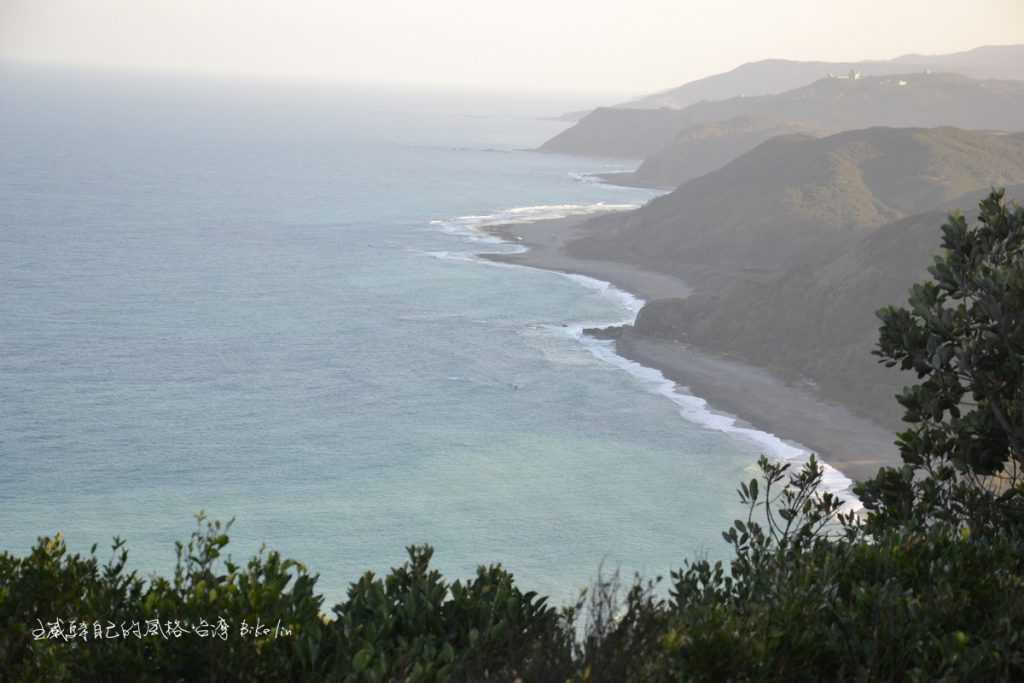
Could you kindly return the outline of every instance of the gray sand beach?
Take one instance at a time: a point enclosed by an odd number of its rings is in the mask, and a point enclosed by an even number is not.
[[[881,466],[899,463],[894,433],[840,405],[823,400],[811,386],[788,383],[766,370],[717,355],[714,349],[701,349],[675,342],[641,337],[627,329],[617,341],[617,351],[625,357],[658,370],[694,395],[706,399],[712,409],[731,414],[756,428],[800,444],[855,481],[870,477]],[[646,300],[688,296],[692,290],[684,281],[666,274],[646,271],[626,263],[576,258],[565,252],[564,245],[580,234],[587,217],[569,217],[561,219],[487,227],[487,231],[504,239],[528,247],[524,253],[487,255],[492,260],[551,270],[581,274],[603,280]]]

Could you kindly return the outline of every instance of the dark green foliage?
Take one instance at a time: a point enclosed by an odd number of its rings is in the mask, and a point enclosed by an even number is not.
[[[514,584],[512,575],[497,565],[479,568],[474,581],[447,583],[440,573],[428,566],[433,552],[429,547],[410,547],[408,563],[381,580],[368,573],[349,589],[348,600],[334,608],[336,619],[332,626],[335,647],[333,671],[345,673],[341,679],[376,681],[513,680],[518,673],[530,680],[544,680],[548,671],[565,670],[569,664],[568,643],[557,611],[534,593],[522,593]]]
[[[662,680],[870,680],[1007,679],[1024,674],[1024,650],[1016,632],[1024,622],[1024,600],[1019,597],[1024,546],[1019,538],[997,537],[971,540],[942,525],[921,533],[899,529],[870,537],[854,515],[841,512],[837,500],[816,493],[822,471],[812,461],[799,474],[789,475],[789,486],[773,503],[770,492],[760,499],[753,481],[742,493],[753,511],[762,505],[768,526],[757,524],[752,513],[746,522],[738,521],[725,535],[736,551],[729,574],[719,565],[699,562],[673,574],[672,621],[667,645],[675,650]],[[786,467],[761,461],[765,482],[780,482]]]
[[[409,547],[409,560],[382,578],[367,573],[350,587],[347,598],[326,615],[315,579],[300,563],[264,551],[241,567],[225,556],[229,526],[199,518],[199,528],[179,550],[174,576],[144,579],[127,569],[125,545],[116,539],[110,562],[68,553],[61,538],[44,539],[25,558],[0,553],[0,681],[522,681],[592,683],[635,681],[846,681],[1024,680],[1024,537],[1016,466],[1021,465],[1024,280],[1021,256],[1024,216],[995,193],[983,203],[979,227],[970,228],[956,215],[944,228],[944,252],[931,271],[935,281],[914,287],[908,309],[884,309],[879,354],[886,362],[917,371],[920,382],[900,396],[910,428],[899,437],[905,465],[883,471],[859,487],[867,514],[848,512],[837,497],[820,491],[824,471],[814,458],[799,470],[761,458],[761,476],[739,486],[748,513],[722,535],[733,551],[730,564],[692,561],[670,575],[666,592],[659,579],[623,586],[617,574],[598,580],[574,605],[559,612],[534,593],[522,592],[501,566],[482,566],[471,580],[450,582],[430,566],[430,547]],[[182,620],[208,634],[171,637],[72,638],[42,637],[56,619],[71,622],[121,623]],[[238,635],[239,623],[267,625],[259,637]],[[220,637],[220,618],[232,629]]]
[[[178,544],[178,563],[172,580],[156,577],[148,582],[126,569],[127,553],[121,541],[115,540],[112,560],[102,565],[93,552],[87,557],[68,553],[62,538],[42,539],[27,558],[0,555],[0,672],[13,680],[78,680],[121,681],[129,670],[133,679],[155,681],[299,679],[316,669],[315,648],[322,639],[323,624],[318,616],[322,599],[313,592],[315,581],[300,564],[272,552],[252,558],[244,567],[219,559],[228,541],[228,525],[209,523],[200,515],[200,527],[186,544]],[[273,629],[279,622],[294,630],[291,638],[218,638],[214,635],[220,617],[237,629],[244,619],[254,629],[257,620]],[[195,626],[207,636],[190,635],[180,638],[146,635],[149,620],[158,620],[164,633],[173,629],[175,620]],[[33,631],[60,619],[62,633],[78,633],[77,638],[35,640]],[[100,622],[103,638],[95,638],[94,623]]]
[[[125,568],[126,553],[118,540],[113,561],[101,565],[93,552],[88,558],[68,553],[61,538],[43,539],[28,557],[0,556],[0,681],[124,680],[125,671],[138,681],[383,681],[514,680],[519,674],[532,681],[564,680],[569,673],[572,640],[560,614],[533,593],[522,593],[501,566],[480,567],[474,580],[449,584],[430,566],[431,548],[409,548],[409,561],[381,580],[368,573],[351,587],[347,600],[335,607],[333,620],[321,612],[322,598],[314,593],[316,579],[300,564],[271,552],[252,558],[244,568],[220,557],[228,541],[227,526],[200,518],[201,527],[186,544],[178,544],[178,564],[172,580],[156,577],[147,582]],[[87,637],[37,639],[35,631],[61,619],[63,633],[69,633],[72,623],[88,623]],[[184,637],[145,636],[151,619],[186,624]],[[140,631],[117,639],[94,638],[91,623],[98,621],[120,636],[122,623],[138,622]],[[268,629],[259,636],[238,634],[243,621],[255,630],[257,621]],[[220,618],[229,628],[223,638],[216,635]]]
[[[878,352],[888,365],[914,370],[923,382],[904,391],[899,400],[906,410],[905,420],[916,426],[901,436],[903,459],[914,465],[939,456],[946,457],[961,470],[968,469],[984,474],[997,473],[1012,459],[1019,461],[1024,455],[1024,268],[1024,211],[1007,209],[999,191],[982,202],[978,226],[970,229],[962,215],[953,215],[943,227],[943,253],[929,270],[935,280],[912,287],[909,309],[886,308],[879,313],[883,322]]]
[[[969,523],[975,531],[983,524],[1005,529],[1007,524],[1019,525],[1024,518],[1024,508],[1020,503],[1019,468],[1024,462],[1024,210],[1005,206],[1002,191],[995,191],[980,204],[979,224],[970,228],[962,215],[954,214],[943,227],[943,250],[929,270],[934,280],[913,286],[907,308],[888,307],[878,312],[883,324],[877,353],[886,365],[914,371],[920,381],[897,396],[910,428],[900,434],[898,443],[905,465],[901,470],[885,469],[863,487],[860,494],[879,520],[924,524],[939,518],[951,523]]]

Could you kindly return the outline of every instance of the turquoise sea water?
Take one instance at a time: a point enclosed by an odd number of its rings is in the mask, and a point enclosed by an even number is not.
[[[0,548],[24,552],[38,535],[62,531],[76,550],[124,536],[138,569],[167,571],[173,564],[173,542],[191,531],[195,511],[236,519],[233,553],[244,557],[264,543],[302,560],[321,575],[320,589],[336,599],[364,569],[383,570],[401,561],[407,544],[431,542],[439,568],[455,576],[469,575],[478,563],[503,562],[530,588],[567,600],[604,565],[654,575],[698,554],[722,555],[720,532],[736,515],[735,489],[765,445],[671,392],[659,376],[616,358],[607,344],[579,338],[581,324],[629,319],[637,303],[596,283],[548,272],[480,263],[473,252],[512,248],[479,240],[471,229],[482,221],[589,211],[596,204],[640,204],[650,193],[590,183],[581,173],[618,169],[622,163],[524,152],[567,124],[536,118],[570,108],[572,103],[520,98],[202,84],[7,69],[0,113]]]

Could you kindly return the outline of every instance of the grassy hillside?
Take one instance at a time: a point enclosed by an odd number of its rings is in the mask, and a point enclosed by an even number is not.
[[[666,147],[646,158],[636,171],[631,173],[606,174],[603,179],[619,184],[647,187],[675,188],[687,181],[718,169],[773,137],[790,134],[803,134],[821,136],[824,132],[807,125],[747,117],[738,117],[731,120],[698,125],[685,129]]]
[[[661,150],[687,125],[687,116],[681,112],[665,109],[633,109],[599,108],[583,117],[580,121],[545,143],[540,147],[541,151],[583,155],[619,157],[633,159],[641,159]]]
[[[588,224],[589,235],[569,245],[570,252],[580,257],[626,260],[648,269],[679,275],[699,287],[692,277],[695,268],[751,276],[793,266],[807,250],[818,250],[859,237],[883,225],[935,207],[966,192],[1024,182],[1024,134],[996,134],[950,128],[920,129],[873,128],[846,132],[820,139],[802,135],[781,136],[770,140],[718,170],[691,181],[635,211],[596,219]]]
[[[601,156],[645,158],[669,146],[682,131],[692,126],[731,120],[740,117],[797,123],[825,130],[847,130],[876,126],[927,127],[938,126],[1015,131],[1024,130],[1024,82],[1012,81],[978,80],[952,74],[909,73],[901,75],[865,78],[858,80],[824,78],[806,86],[780,94],[755,97],[739,97],[718,101],[696,103],[684,109],[599,109],[541,146],[542,151]]]
[[[949,210],[960,209],[971,219],[979,198],[988,191],[981,190],[963,195],[935,209],[886,224],[856,242],[804,253],[802,263],[773,277],[739,281],[723,293],[705,291],[689,299],[652,302],[637,316],[636,333],[677,339],[722,352],[773,369],[790,378],[812,379],[826,396],[850,406],[888,426],[896,427],[900,412],[893,397],[911,378],[880,366],[870,354],[878,339],[878,321],[874,312],[894,301],[904,300],[911,285],[927,276],[926,270],[939,249],[941,236],[935,227],[942,224]],[[1008,198],[1024,202],[1024,184],[1007,188]]]

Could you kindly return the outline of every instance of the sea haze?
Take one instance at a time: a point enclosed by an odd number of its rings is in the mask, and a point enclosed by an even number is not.
[[[486,220],[538,217],[646,201],[649,191],[596,185],[580,173],[620,171],[623,163],[526,152],[567,124],[536,118],[578,105],[513,98],[193,83],[7,69],[0,106],[0,548],[23,553],[39,535],[61,531],[76,551],[119,535],[127,539],[135,567],[147,572],[173,567],[173,541],[186,536],[199,509],[221,519],[235,517],[233,554],[243,558],[265,544],[301,560],[321,575],[320,589],[334,600],[365,570],[383,571],[402,560],[406,544],[432,543],[438,567],[456,577],[469,575],[479,563],[502,562],[528,587],[567,601],[600,566],[659,575],[697,554],[724,555],[719,533],[739,512],[734,491],[766,444],[744,432],[729,433],[694,402],[674,398],[659,375],[620,360],[606,344],[579,338],[582,325],[630,319],[636,302],[593,281],[474,260],[474,251],[515,248],[482,240],[473,229]]]

